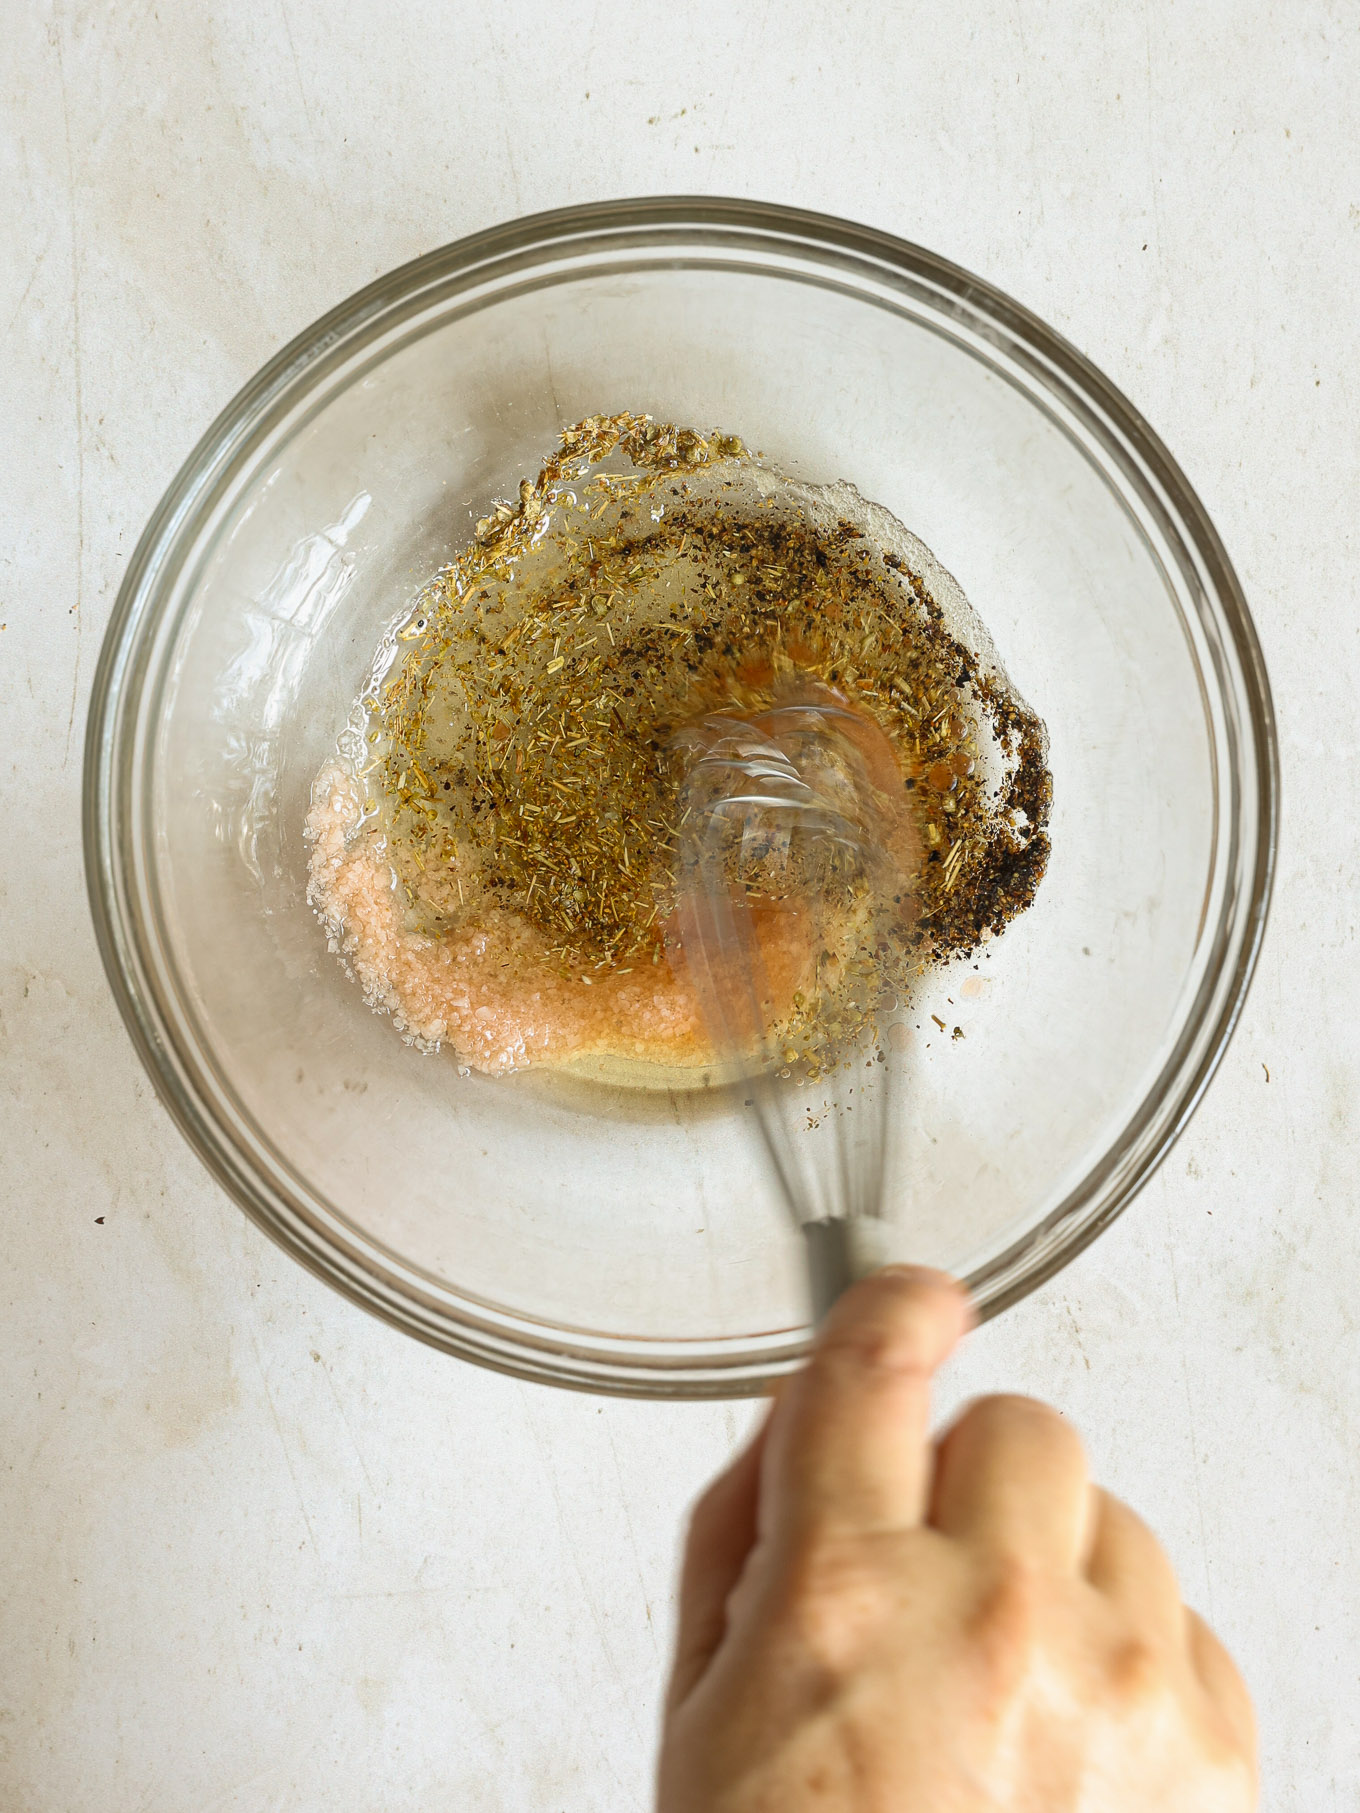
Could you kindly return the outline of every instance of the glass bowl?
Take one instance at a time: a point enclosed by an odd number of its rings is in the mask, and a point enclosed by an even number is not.
[[[904,1125],[910,1254],[966,1277],[984,1315],[1013,1302],[1059,1269],[1122,1210],[1168,1150],[1222,1056],[1255,963],[1270,891],[1279,785],[1268,680],[1240,586],[1205,511],[1167,451],[1126,400],[1063,339],[986,283],[913,245],[831,218],[743,202],[678,198],[610,203],[519,220],[420,258],[345,301],[271,361],[215,422],[157,508],[131,563],[98,664],[86,751],[85,850],[94,921],[119,1006],[159,1094],[211,1171],[263,1229],[336,1288],[398,1326],[455,1354],[542,1381],[666,1397],[753,1393],[798,1361],[809,1334],[800,1243],[775,1200],[739,1103],[723,1092],[630,1092],[531,1071],[497,1081],[407,1048],[343,973],[305,899],[308,788],[345,720],[382,632],[497,498],[512,494],[571,421],[626,409],[737,433],[799,478],[851,481],[917,533],[964,586],[1018,688],[1048,724],[1054,785],[1051,867],[1034,906],[974,960],[934,976],[920,1001]]]

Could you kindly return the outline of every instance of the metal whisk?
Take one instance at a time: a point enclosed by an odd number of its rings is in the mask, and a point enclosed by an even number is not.
[[[887,1053],[853,1049],[836,1073],[837,1104],[819,1118],[809,1113],[806,1096],[789,1082],[788,1053],[779,1048],[780,1009],[760,933],[781,929],[798,949],[817,951],[836,889],[881,887],[886,858],[876,798],[851,729],[860,722],[835,702],[803,698],[748,716],[716,714],[681,735],[691,760],[681,792],[678,913],[687,967],[713,1044],[725,1066],[741,1078],[780,1195],[804,1238],[815,1322],[851,1281],[880,1262],[895,1073]]]

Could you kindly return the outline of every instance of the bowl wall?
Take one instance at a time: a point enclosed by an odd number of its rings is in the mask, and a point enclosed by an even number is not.
[[[1015,684],[1048,724],[1054,780],[1053,859],[1035,905],[974,960],[939,973],[923,988],[908,1068],[900,1237],[904,1254],[966,1275],[989,1308],[1033,1286],[1119,1210],[1156,1163],[1208,1078],[1240,1005],[1265,910],[1273,839],[1274,759],[1268,693],[1247,614],[1226,559],[1185,480],[1125,402],[1055,336],[974,279],[882,236],[780,211],[709,202],[629,204],[528,221],[432,255],[344,305],[271,366],[213,428],[148,529],[105,648],[89,742],[91,891],[113,980],[158,1086],[201,1151],[251,1214],[333,1282],[416,1333],[486,1362],[569,1383],[671,1393],[752,1390],[796,1359],[808,1335],[800,1247],[772,1196],[738,1097],[708,1093],[646,1096],[543,1075],[490,1080],[407,1049],[343,974],[305,902],[308,788],[346,719],[382,632],[498,496],[511,495],[571,421],[621,409],[733,432],[802,479],[849,479],[918,534],[962,584]]]

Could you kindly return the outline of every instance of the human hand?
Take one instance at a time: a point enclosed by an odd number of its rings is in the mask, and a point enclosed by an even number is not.
[[[893,1267],[855,1286],[830,1314],[808,1367],[784,1387],[760,1436],[702,1498],[693,1515],[684,1564],[679,1630],[660,1761],[658,1813],[1249,1813],[1256,1803],[1252,1706],[1232,1661],[1205,1625],[1183,1605],[1169,1560],[1132,1511],[1090,1484],[1079,1437],[1054,1410],[1021,1397],[978,1400],[934,1446],[928,1437],[929,1383],[970,1319],[963,1292],[941,1274]]]

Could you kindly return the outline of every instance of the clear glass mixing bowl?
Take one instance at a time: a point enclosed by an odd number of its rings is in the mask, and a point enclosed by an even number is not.
[[[936,977],[919,1006],[966,1036],[922,1037],[909,1055],[906,1223],[912,1255],[965,1275],[985,1314],[1014,1301],[1064,1264],[1120,1212],[1167,1151],[1221,1058],[1254,965],[1270,891],[1278,785],[1269,687],[1243,595],[1211,522],[1170,455],[1124,398],[1053,331],[985,283],[910,244],[833,219],[741,202],[683,198],[620,202],[520,220],[418,259],[342,304],[271,361],[213,425],[159,505],[131,564],[101,656],[87,737],[85,845],[92,908],[110,980],[156,1089],[215,1176],[267,1232],[339,1290],[408,1331],[460,1355],[544,1381],[654,1395],[749,1394],[796,1362],[809,1335],[800,1244],[775,1200],[738,1102],[703,1092],[651,1097],[533,1074],[493,1081],[407,1049],[343,974],[305,900],[308,788],[347,714],[383,628],[572,421],[624,409],[735,432],[800,478],[852,481],[920,536],[962,583],[1020,690],[1049,725],[1054,786],[1052,866],[1035,905],[977,960]]]

